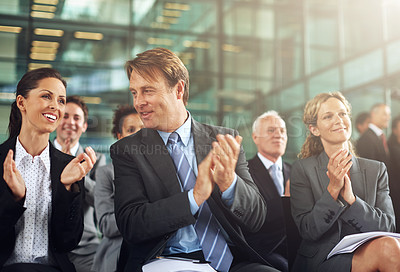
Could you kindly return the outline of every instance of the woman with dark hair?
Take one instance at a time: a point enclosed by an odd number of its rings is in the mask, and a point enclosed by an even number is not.
[[[389,271],[400,271],[400,242],[395,238],[384,236],[368,241],[351,253],[335,255],[327,259],[329,253],[341,239],[347,235],[373,231],[393,232],[395,227],[393,208],[389,194],[388,177],[385,165],[381,162],[355,157],[350,139],[351,134],[350,105],[340,92],[333,93],[321,93],[308,102],[305,107],[303,121],[310,132],[299,155],[301,159],[293,165],[291,175],[291,207],[294,220],[303,239],[294,264],[293,271]]]
[[[103,238],[98,248],[93,262],[92,271],[99,272],[114,272],[117,268],[117,263],[122,242],[122,236],[119,231],[116,222],[114,208],[114,194],[115,190],[113,181],[114,179],[114,171],[112,163],[99,167],[96,172],[96,184],[94,196],[95,210],[98,221],[99,229],[103,236]],[[112,133],[116,139],[120,139],[135,133],[143,128],[143,124],[137,112],[133,106],[129,105],[120,105],[114,113]]]
[[[79,242],[83,229],[83,218],[81,207],[83,192],[83,177],[92,168],[96,158],[94,152],[91,148],[86,148],[86,153],[74,158],[55,149],[49,141],[49,134],[55,130],[64,115],[66,95],[66,83],[55,69],[47,68],[41,68],[26,73],[17,84],[16,99],[11,108],[8,140],[0,145],[0,160],[3,166],[0,171],[0,272],[39,271],[53,272],[60,271],[76,271],[73,265],[69,261],[66,253],[73,249]]]
[[[97,250],[92,267],[92,271],[99,272],[114,272],[117,268],[117,263],[122,242],[122,236],[119,231],[116,222],[114,208],[114,194],[115,190],[113,181],[114,179],[114,171],[112,163],[99,167],[96,172],[96,184],[94,196],[95,210],[98,221],[99,229],[103,236],[102,240]],[[117,140],[133,134],[143,128],[143,124],[137,112],[133,106],[129,105],[121,105],[114,112],[112,133]]]

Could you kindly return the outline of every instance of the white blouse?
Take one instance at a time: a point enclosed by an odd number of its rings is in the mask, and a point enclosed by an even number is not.
[[[26,189],[26,193],[24,205],[26,209],[15,225],[16,237],[16,242],[14,250],[12,254],[5,264],[6,265],[17,263],[30,263],[51,264],[49,257],[49,224],[51,221],[52,199],[52,194],[50,174],[50,162],[49,143],[40,155],[33,157],[26,151],[17,137],[15,153],[15,160],[16,166],[25,182]]]

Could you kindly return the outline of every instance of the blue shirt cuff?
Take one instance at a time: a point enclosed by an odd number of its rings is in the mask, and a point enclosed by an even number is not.
[[[224,191],[221,195],[221,198],[225,205],[229,207],[231,207],[233,203],[234,198],[234,194],[238,177],[237,178],[236,172],[234,178],[234,179],[232,183],[228,189]]]
[[[192,189],[188,191],[188,195],[190,206],[190,208],[192,215],[195,215],[199,209],[199,207],[196,202],[194,198],[193,191],[193,189]]]

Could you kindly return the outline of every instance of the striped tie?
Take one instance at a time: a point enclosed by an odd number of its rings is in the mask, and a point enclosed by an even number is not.
[[[194,226],[204,254],[205,259],[210,262],[212,267],[219,271],[229,271],[233,258],[233,257],[219,226],[217,221],[210,211],[208,204],[205,201],[200,207],[197,220]],[[196,177],[186,157],[182,151],[177,145],[179,140],[179,136],[175,131],[169,136],[168,143],[172,148],[171,155],[184,191],[188,191],[194,187],[196,181]]]

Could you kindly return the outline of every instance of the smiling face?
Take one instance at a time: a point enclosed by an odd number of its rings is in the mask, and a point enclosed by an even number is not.
[[[57,138],[64,142],[65,140],[70,139],[71,141],[71,146],[74,146],[79,140],[82,134],[86,131],[87,127],[87,123],[84,117],[84,113],[81,107],[74,103],[70,102],[66,105],[64,118],[62,120],[56,131],[57,133]]]
[[[287,142],[287,135],[285,123],[282,119],[275,116],[269,116],[260,120],[256,129],[253,135],[253,140],[257,147],[258,151],[265,157],[271,161],[274,162],[285,153],[286,146]]]
[[[170,87],[162,75],[161,72],[157,73],[157,78],[148,81],[136,72],[133,71],[130,78],[130,87],[133,97],[133,103],[135,108],[143,122],[144,127],[167,132],[173,132],[183,124],[187,117],[187,113],[183,101],[184,85],[183,81],[179,81],[175,86]]]
[[[323,103],[322,103],[317,115],[317,125],[309,125],[310,132],[315,136],[319,136],[325,149],[329,146],[333,146],[342,145],[346,143],[350,138],[351,134],[351,123],[349,115],[347,110],[344,104],[339,100],[335,98],[330,98]]]
[[[38,86],[34,89],[30,90],[29,95],[25,98],[19,94],[16,100],[22,116],[22,125],[21,130],[34,131],[40,134],[53,132],[57,127],[64,115],[66,99],[66,90],[64,85],[59,79],[53,78],[45,78],[37,82]]]

